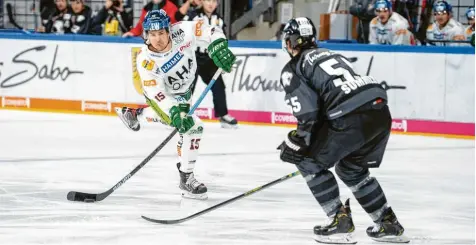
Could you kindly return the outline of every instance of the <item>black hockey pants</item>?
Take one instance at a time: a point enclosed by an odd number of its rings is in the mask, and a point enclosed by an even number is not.
[[[375,105],[371,103],[365,105],[353,112],[331,121],[324,122],[312,139],[316,143],[310,147],[316,162],[307,161],[297,165],[314,196],[328,215],[333,215],[340,206],[339,189],[333,173],[327,170],[335,166],[335,172],[339,177],[352,191],[357,200],[372,219],[377,220],[385,209],[387,201],[382,189],[376,179],[371,177],[368,168],[379,167],[383,157],[390,133],[392,119],[387,105],[383,102]]]

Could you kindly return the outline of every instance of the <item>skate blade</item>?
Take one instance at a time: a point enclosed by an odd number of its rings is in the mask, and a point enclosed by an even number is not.
[[[204,200],[208,199],[207,193],[198,194],[194,194],[186,191],[182,191],[182,197],[190,199]]]
[[[121,120],[127,128],[135,132],[139,131],[140,127],[140,126],[135,129],[131,128],[125,120],[122,113],[122,108],[118,107],[115,107],[114,109],[116,113]]]
[[[345,234],[337,234],[326,236],[319,235],[315,235],[315,236],[314,240],[319,243],[328,244],[357,244],[357,241],[353,238],[353,234],[352,233],[349,233]]]
[[[236,125],[226,124],[228,123],[222,123],[220,122],[222,128],[229,129],[237,129],[238,127],[237,123]]]
[[[410,239],[403,235],[399,236],[395,236],[391,235],[393,236],[388,236],[377,238],[370,238],[373,239],[373,240],[378,242],[389,243],[409,243],[410,241]]]

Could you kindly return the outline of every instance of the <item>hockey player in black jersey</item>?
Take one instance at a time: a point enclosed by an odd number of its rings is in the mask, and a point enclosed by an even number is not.
[[[283,48],[290,54],[291,59],[282,70],[281,83],[285,91],[285,102],[289,105],[298,121],[296,130],[292,130],[280,146],[280,157],[283,161],[296,164],[312,193],[330,219],[329,224],[314,227],[316,241],[324,243],[356,243],[351,234],[355,231],[348,199],[344,205],[340,199],[338,186],[335,177],[329,169],[335,167],[335,173],[351,190],[359,203],[375,224],[367,228],[366,234],[373,239],[378,241],[406,243],[410,241],[403,235],[404,229],[389,204],[377,179],[370,176],[369,168],[376,168],[380,166],[390,134],[392,120],[387,103],[387,93],[376,80],[369,76],[360,76],[354,71],[350,62],[343,56],[326,49],[318,48],[316,42],[316,30],[311,20],[307,18],[295,18],[288,22],[283,31]]]

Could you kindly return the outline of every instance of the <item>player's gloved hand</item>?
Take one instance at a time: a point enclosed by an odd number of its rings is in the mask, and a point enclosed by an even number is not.
[[[228,47],[228,43],[226,39],[222,38],[221,38],[212,42],[208,47],[209,56],[211,57],[214,62],[216,66],[227,72],[230,72],[232,67],[236,60],[235,56]]]
[[[194,121],[192,117],[187,115],[187,114],[190,110],[190,104],[180,104],[177,106],[173,106],[170,110],[171,125],[177,129],[179,133],[185,133],[191,128],[194,126]]]
[[[280,153],[280,158],[282,161],[294,164],[298,164],[302,162],[306,157],[304,153],[305,151],[306,145],[303,138],[300,137],[296,135],[296,130],[293,130],[289,132],[287,137],[283,142],[277,149],[282,151]]]

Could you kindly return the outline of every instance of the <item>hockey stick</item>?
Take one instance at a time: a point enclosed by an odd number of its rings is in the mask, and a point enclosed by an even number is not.
[[[447,44],[445,43],[464,44],[471,44],[471,41],[465,40],[434,40],[426,39],[426,42],[430,43],[431,45],[436,46],[435,42],[436,43],[444,43]]]
[[[373,61],[374,56],[371,56],[371,58],[367,69],[366,76],[369,76]]]
[[[96,194],[71,191],[67,194],[67,198],[69,201],[92,202],[101,201],[108,197],[112,193],[121,186],[136,173],[143,167],[164,147],[173,137],[177,132],[176,128],[159,146],[155,149],[137,166],[128,174],[114,186],[108,190],[102,193]],[[188,115],[192,115],[193,113],[205,97],[212,87],[221,73],[223,69],[219,68],[214,75],[212,79],[190,110]]]
[[[10,3],[7,3],[6,5],[7,15],[10,23],[17,28],[21,30],[24,30],[22,29],[24,28],[19,25],[17,23],[14,17],[12,6]]]
[[[236,201],[251,195],[260,191],[289,179],[300,174],[300,172],[296,171],[266,184],[255,188],[247,192],[241,194],[235,197],[222,202],[211,207],[193,214],[186,217],[180,219],[170,220],[163,220],[150,218],[145,216],[140,216],[144,219],[151,222],[163,224],[176,224],[184,222],[188,220],[193,219],[202,215],[209,212],[232,203]]]

